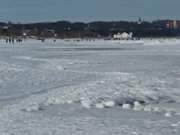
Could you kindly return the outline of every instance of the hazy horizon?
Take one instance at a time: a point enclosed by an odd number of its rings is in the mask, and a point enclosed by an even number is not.
[[[74,22],[81,21],[85,22],[96,21],[116,21],[120,20],[135,21],[140,17],[147,21],[150,21],[160,19],[180,19],[179,10],[180,0],[170,0],[172,1],[164,0],[153,0],[149,1],[145,0],[100,0],[75,0],[77,1],[69,0],[30,0],[32,1],[26,0],[16,0],[15,2],[12,0],[2,0],[0,7],[0,22],[6,22],[8,21],[25,23],[30,22],[36,22],[53,21],[66,20]]]

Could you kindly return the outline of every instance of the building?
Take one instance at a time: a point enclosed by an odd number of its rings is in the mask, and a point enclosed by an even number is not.
[[[133,37],[133,33],[132,32],[130,33],[123,32],[123,33],[114,34],[113,37],[113,39],[118,40],[126,40],[134,38]]]
[[[166,27],[169,29],[176,29],[174,30],[179,29],[180,29],[180,21],[178,20],[169,20],[168,22],[167,20]]]

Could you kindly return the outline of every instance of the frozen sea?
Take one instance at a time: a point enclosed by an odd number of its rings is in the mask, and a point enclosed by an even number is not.
[[[176,39],[145,39],[141,42],[133,41],[110,41],[96,40],[88,41],[66,40],[58,40],[54,43],[53,40],[47,40],[43,43],[37,40],[27,40],[22,43],[6,44],[2,39],[0,42],[0,134],[3,135],[179,135],[180,133],[180,40]]]

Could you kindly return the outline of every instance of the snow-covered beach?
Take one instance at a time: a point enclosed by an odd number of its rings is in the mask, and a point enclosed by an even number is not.
[[[89,41],[69,40],[57,40],[54,42],[50,39],[43,42],[36,40],[27,40],[21,43],[6,44],[4,40],[0,40],[0,134],[5,135],[77,135],[126,135],[179,135],[180,129],[180,67],[180,39],[144,39],[140,41],[119,41],[93,40]]]

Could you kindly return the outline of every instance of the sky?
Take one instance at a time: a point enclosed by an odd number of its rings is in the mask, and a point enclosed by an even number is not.
[[[0,5],[0,21],[24,22],[31,22],[54,21],[64,20],[75,21],[83,21],[87,22],[92,21],[108,21],[129,20],[136,21],[140,17],[148,21],[160,19],[180,19],[180,0],[0,0],[1,4]]]

